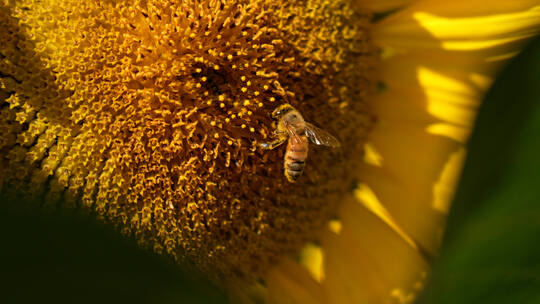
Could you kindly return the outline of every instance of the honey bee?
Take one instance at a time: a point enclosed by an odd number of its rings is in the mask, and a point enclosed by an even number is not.
[[[284,172],[285,176],[290,183],[295,182],[302,173],[305,165],[305,161],[308,154],[308,142],[310,141],[318,145],[323,145],[335,148],[340,146],[339,141],[327,132],[305,121],[302,115],[294,107],[289,104],[282,104],[273,111],[271,116],[278,121],[274,136],[278,138],[270,142],[262,143],[259,146],[264,149],[273,149],[279,146],[288,140],[284,161]]]

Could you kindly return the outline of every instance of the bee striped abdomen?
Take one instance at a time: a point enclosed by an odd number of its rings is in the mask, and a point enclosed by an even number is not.
[[[291,182],[296,181],[303,171],[308,153],[308,139],[304,136],[300,136],[301,141],[297,143],[292,144],[290,139],[287,147],[285,157],[284,165],[285,173],[286,178]]]

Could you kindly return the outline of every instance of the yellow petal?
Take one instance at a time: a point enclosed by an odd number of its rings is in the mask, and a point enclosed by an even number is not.
[[[272,269],[272,270],[266,278],[266,285],[268,289],[268,304],[301,304],[322,303],[322,293],[320,284],[315,281],[308,272],[307,270],[292,260],[286,259],[278,266]]]
[[[442,171],[439,181],[434,186],[434,193],[433,208],[443,213],[448,212],[458,181],[461,174],[462,165],[465,159],[466,153],[465,148],[461,148],[452,154]]]
[[[417,2],[403,10],[382,21],[375,30],[375,36],[379,45],[389,46],[399,51],[426,49],[442,49],[459,51],[470,50],[486,50],[487,54],[495,52],[500,53],[512,53],[522,48],[526,39],[538,34],[540,21],[540,4],[538,0],[519,1],[498,0],[486,2],[479,0],[466,0],[446,1],[426,0]]]
[[[300,261],[303,266],[308,270],[311,275],[317,282],[321,282],[324,278],[324,271],[323,267],[324,253],[321,247],[317,245],[313,244],[309,244],[304,247],[300,253]]]
[[[470,129],[481,98],[491,83],[491,79],[488,75],[492,75],[497,68],[496,63],[480,63],[472,57],[433,52],[425,53],[420,52],[409,54],[397,55],[384,61],[381,66],[381,73],[388,90],[375,98],[373,104],[378,117],[383,119],[402,120],[414,121],[426,125],[441,122],[441,120]]]
[[[509,58],[521,49],[526,41],[540,31],[540,1],[490,1],[489,6],[482,1],[424,1],[416,2],[379,23],[375,29],[374,36],[378,43],[388,50],[381,67],[381,76],[388,89],[373,102],[378,122],[371,136],[372,144],[378,155],[380,166],[368,166],[360,173],[362,181],[369,185],[397,223],[417,242],[430,253],[436,253],[444,226],[445,214],[448,208],[464,156],[462,145],[469,137],[480,102],[492,82],[493,76]]]
[[[400,227],[424,248],[433,254],[437,251],[441,240],[446,214],[434,208],[434,185],[440,181],[443,169],[452,154],[460,148],[457,143],[444,137],[430,134],[412,123],[407,125],[403,123],[378,127],[374,132],[374,144],[383,157],[383,167],[365,166],[360,173],[359,178],[369,186]]]
[[[357,201],[351,198],[344,203],[340,216],[343,222],[343,228],[339,234],[327,233],[322,241],[328,257],[325,261],[326,278],[322,283],[329,303],[390,303],[392,298],[399,297],[412,298],[417,289],[421,287],[421,280],[425,275],[427,265],[416,249],[411,246],[398,234],[379,218],[370,212]]]
[[[382,166],[368,166],[360,172],[360,179],[371,187],[399,225],[427,250],[433,254],[437,251],[440,242],[444,224],[445,210],[442,206],[448,206],[451,197],[447,187],[440,184],[445,180],[454,180],[455,176],[442,179],[444,167],[468,137],[480,98],[488,84],[466,79],[467,71],[460,72],[451,70],[445,75],[446,70],[443,64],[436,61],[424,60],[425,64],[438,71],[434,71],[418,64],[422,60],[413,56],[400,55],[388,60],[383,67],[386,82],[390,89],[377,97],[373,104],[379,120],[371,135],[372,145],[377,152]],[[445,195],[438,195],[436,199],[434,187],[437,183],[439,189],[446,189]],[[455,169],[448,168],[446,172],[458,172],[462,163],[454,162]],[[407,61],[407,57],[415,61]]]

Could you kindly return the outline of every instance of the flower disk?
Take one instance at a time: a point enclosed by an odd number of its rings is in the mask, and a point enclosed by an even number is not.
[[[369,38],[370,14],[353,8],[346,0],[269,1],[196,0],[188,1],[148,1],[135,2],[99,1],[22,1],[13,9],[0,8],[0,132],[0,188],[43,198],[46,205],[61,204],[91,210],[104,220],[114,223],[124,233],[135,237],[142,245],[177,258],[186,258],[217,278],[233,277],[255,279],[283,254],[293,253],[305,242],[313,239],[335,213],[337,203],[354,183],[355,170],[362,160],[362,145],[373,119],[363,98],[375,88],[374,66],[378,55]],[[273,150],[260,150],[259,143],[273,140],[272,110],[284,103],[291,103],[309,121],[335,135],[343,145],[339,150],[311,147],[304,174],[295,184],[288,183],[283,175],[284,146]]]

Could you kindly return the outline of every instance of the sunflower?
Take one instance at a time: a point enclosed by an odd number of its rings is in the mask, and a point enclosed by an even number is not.
[[[41,201],[46,208],[80,208],[92,212],[144,246],[179,261],[189,261],[242,302],[262,300],[272,303],[407,303],[413,300],[428,276],[430,260],[437,255],[450,202],[465,153],[464,145],[470,132],[479,103],[497,71],[540,30],[540,1],[492,1],[488,7],[478,1],[325,1],[178,1],[92,2],[52,1],[3,1],[0,5],[0,133],[0,189],[10,195],[22,194]],[[310,121],[334,134],[343,144],[339,151],[312,148],[303,177],[293,184],[283,176],[283,148],[265,152],[259,145],[272,139],[274,128],[271,111],[283,103],[291,103]]]

